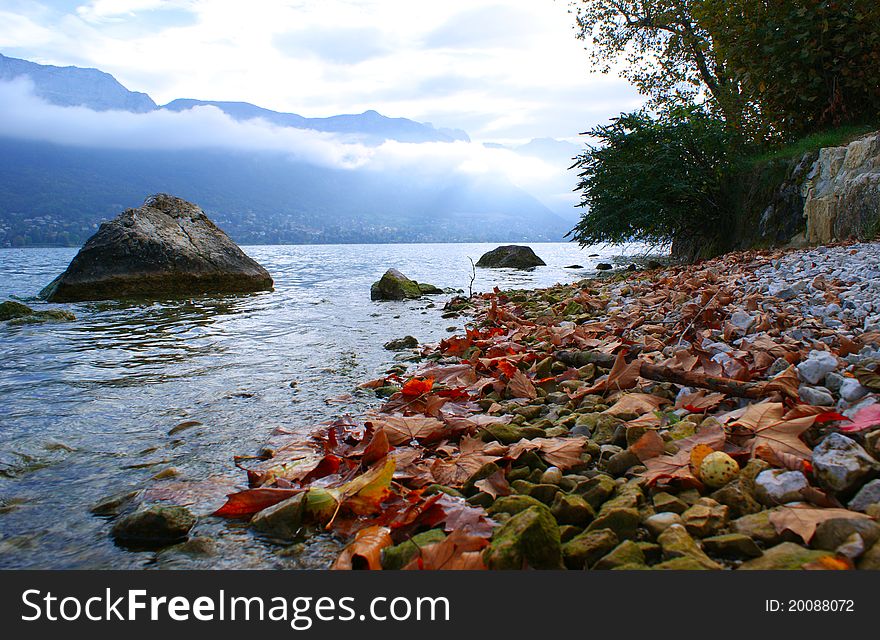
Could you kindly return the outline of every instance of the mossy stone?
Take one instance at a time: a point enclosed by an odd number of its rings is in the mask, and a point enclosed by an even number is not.
[[[598,560],[592,567],[592,569],[599,570],[609,570],[619,566],[630,564],[645,564],[645,558],[641,549],[638,544],[630,540],[626,540],[622,542],[610,552]]]
[[[497,441],[506,445],[515,443],[522,439],[530,439],[538,437],[543,437],[545,434],[542,429],[534,427],[522,427],[512,424],[497,423],[489,425],[480,430],[480,438],[485,442]]]
[[[196,518],[189,510],[181,506],[151,505],[140,509],[118,520],[112,529],[112,534],[116,541],[125,544],[152,546],[163,546],[186,539],[190,530],[195,524]]]
[[[586,481],[581,483],[575,488],[575,492],[581,495],[594,509],[598,509],[615,492],[617,485],[613,478],[605,474],[599,474],[594,477]]]
[[[594,518],[595,512],[588,502],[582,497],[576,494],[556,493],[551,507],[551,511],[557,521],[561,525],[572,525],[585,526]]]
[[[706,555],[687,531],[682,525],[674,524],[665,529],[657,538],[663,552],[663,559],[668,560],[684,557],[690,559],[708,569],[720,569],[721,567]]]
[[[530,507],[514,516],[495,532],[491,543],[484,554],[484,561],[490,569],[521,569],[525,567],[536,569],[563,569],[561,544],[558,526],[548,508],[542,505]]]
[[[826,557],[834,558],[833,552],[820,550],[811,550],[791,542],[784,542],[765,551],[762,556],[743,563],[738,569],[743,570],[800,570],[806,564]]]
[[[459,490],[440,484],[431,484],[425,488],[423,495],[429,496],[438,493],[444,493],[451,496],[464,499],[465,497]]]
[[[762,552],[754,541],[746,535],[735,533],[724,534],[703,539],[702,544],[705,551],[715,556],[730,559],[752,558],[761,556]]]
[[[583,533],[575,537],[565,544],[562,549],[565,565],[570,569],[582,569],[586,566],[590,566],[617,546],[620,541],[616,534],[609,529],[602,529]]]
[[[446,534],[440,529],[432,529],[413,536],[411,539],[397,545],[385,548],[382,553],[382,568],[388,570],[394,570],[401,569],[405,566],[418,555],[420,548],[432,544],[441,542],[446,538]]]
[[[495,515],[501,513],[507,513],[511,515],[515,515],[533,506],[545,506],[541,502],[527,495],[511,495],[497,498],[493,504],[487,510],[490,515]]]
[[[632,508],[613,508],[605,510],[604,508],[588,527],[587,532],[602,529],[611,529],[621,540],[635,538],[640,521],[639,510]]]

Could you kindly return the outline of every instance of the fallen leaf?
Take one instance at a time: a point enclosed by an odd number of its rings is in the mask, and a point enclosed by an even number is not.
[[[800,380],[798,376],[795,366],[790,366],[785,370],[763,385],[766,392],[772,392],[777,391],[790,398],[797,399],[799,395]]]
[[[664,454],[665,443],[660,435],[655,430],[648,430],[635,442],[629,446],[629,451],[636,455],[642,462],[649,459]]]
[[[337,570],[368,569],[373,570],[381,570],[381,550],[393,544],[389,528],[383,526],[373,525],[358,531],[353,542],[344,548],[331,568]]]
[[[679,398],[675,405],[676,409],[683,408],[692,413],[701,413],[713,409],[726,399],[723,393],[709,393],[703,389],[699,391],[685,395]]]
[[[515,398],[523,398],[534,399],[538,396],[534,385],[528,377],[521,371],[517,369],[513,374],[508,383],[507,388],[510,397]]]
[[[694,476],[702,480],[700,477],[700,470],[703,459],[716,450],[705,444],[698,444],[691,450],[689,463],[691,471]]]
[[[500,469],[485,478],[474,483],[475,487],[491,496],[494,499],[500,496],[509,496],[512,492],[509,483],[503,471]]]
[[[880,403],[867,406],[854,415],[850,423],[838,427],[839,431],[846,433],[857,432],[880,425]]]
[[[663,404],[669,404],[670,401],[662,397],[649,394],[639,393],[629,393],[622,396],[617,402],[602,413],[617,416],[631,414],[639,416],[658,410]]]
[[[230,518],[240,518],[249,517],[262,510],[303,492],[303,489],[258,488],[250,489],[228,495],[226,504],[212,514],[216,516]]]
[[[569,438],[536,438],[529,440],[521,440],[510,447],[508,454],[510,458],[515,459],[527,451],[537,450],[548,465],[555,466],[563,470],[582,464],[583,461],[581,457],[588,438],[581,436]]]
[[[482,550],[490,543],[484,538],[472,536],[457,530],[446,537],[443,541],[420,548],[418,556],[405,566],[404,570],[482,570],[486,568],[482,560]]]
[[[665,454],[642,461],[647,470],[639,475],[645,479],[649,487],[662,480],[670,481],[675,480],[688,484],[695,484],[699,483],[698,479],[693,475],[690,469],[691,459],[691,452],[697,445],[706,445],[715,450],[719,450],[725,442],[725,434],[723,428],[717,424],[712,424],[702,428],[692,436],[676,441],[679,449],[674,455]]]
[[[438,441],[444,437],[445,424],[436,418],[430,417],[408,416],[387,416],[387,417],[371,419],[370,424],[384,432],[390,444],[397,446],[415,441],[426,443]]]
[[[838,508],[819,508],[799,505],[797,506],[786,506],[778,507],[770,513],[769,519],[778,533],[788,530],[800,536],[803,541],[808,544],[812,538],[818,525],[825,521],[837,518],[856,519],[872,519],[865,514]]]
[[[809,415],[789,419],[785,418],[786,411],[782,403],[766,402],[750,405],[742,416],[731,425],[741,427],[753,434],[752,451],[764,444],[776,453],[787,453],[809,460],[812,456],[812,450],[798,437],[815,423],[816,415]]]
[[[434,381],[433,378],[421,379],[417,378],[413,378],[406,382],[401,389],[402,394],[407,397],[417,397],[429,393],[433,386]]]
[[[368,467],[379,461],[387,455],[390,449],[390,442],[384,428],[380,428],[375,430],[368,444],[364,450],[362,458],[362,464]]]
[[[461,440],[458,454],[454,454],[448,459],[438,459],[433,462],[430,469],[434,478],[437,483],[452,487],[461,487],[471,475],[487,463],[498,460],[499,456],[486,454],[485,449],[495,443],[485,443],[478,439],[468,437]]]
[[[350,481],[338,487],[326,489],[335,496],[340,506],[344,506],[352,512],[363,515],[369,515],[377,511],[381,503],[388,494],[396,463],[394,457],[388,456],[384,464],[376,466]]]

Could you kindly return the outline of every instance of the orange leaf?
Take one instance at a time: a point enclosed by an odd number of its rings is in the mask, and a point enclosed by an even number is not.
[[[331,568],[337,570],[368,569],[373,570],[381,570],[381,550],[393,544],[389,528],[373,525],[358,531],[353,542],[344,548]]]
[[[660,435],[655,430],[648,430],[635,442],[629,446],[629,451],[633,453],[642,461],[659,456],[664,452],[665,443]]]
[[[415,397],[429,393],[433,386],[434,379],[432,378],[421,379],[417,378],[413,378],[404,384],[400,392],[405,396],[410,397]]]

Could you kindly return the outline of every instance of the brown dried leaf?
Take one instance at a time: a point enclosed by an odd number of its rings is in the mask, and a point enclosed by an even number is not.
[[[861,513],[839,508],[820,508],[796,505],[798,506],[785,506],[774,509],[770,514],[769,518],[778,534],[788,529],[801,537],[804,542],[808,544],[812,538],[818,525],[825,521],[836,518],[857,519],[871,519],[868,515]]]
[[[509,483],[503,471],[500,469],[487,477],[474,483],[476,488],[488,494],[494,499],[500,496],[509,496],[512,492]]]
[[[637,393],[630,393],[623,396],[613,405],[603,412],[610,415],[616,416],[630,414],[634,414],[639,416],[657,411],[663,404],[669,404],[670,401],[662,397],[649,394]]]
[[[767,445],[775,454],[785,453],[801,457],[808,460],[812,457],[812,450],[799,438],[800,434],[810,428],[816,420],[816,415],[809,415],[786,420],[786,410],[782,403],[763,402],[758,404],[749,405],[744,414],[731,425],[741,427],[753,433],[752,451],[762,445]]]
[[[662,455],[664,451],[665,443],[660,435],[655,430],[648,430],[635,442],[629,446],[629,451],[636,455],[641,462]]]
[[[487,455],[486,449],[495,445],[497,443],[485,443],[475,438],[465,438],[461,440],[459,454],[454,454],[448,459],[436,459],[430,467],[433,477],[437,483],[452,487],[461,487],[469,477],[484,465],[499,459],[498,455]]]
[[[389,528],[375,525],[359,530],[353,542],[346,546],[340,554],[332,567],[335,570],[345,570],[360,569],[381,570],[381,552],[383,548],[393,545],[393,541],[391,537]]]
[[[484,538],[472,536],[460,531],[453,531],[445,540],[421,548],[417,557],[404,567],[405,570],[485,570],[482,558],[482,550],[490,543]]]
[[[409,443],[415,440],[424,443],[438,441],[444,437],[446,426],[439,420],[432,417],[406,416],[390,416],[381,418],[375,418],[369,421],[376,429],[384,431],[389,442],[395,446]]]
[[[515,398],[523,398],[534,399],[538,396],[534,385],[528,377],[521,371],[517,369],[508,383],[507,388],[510,397]]]

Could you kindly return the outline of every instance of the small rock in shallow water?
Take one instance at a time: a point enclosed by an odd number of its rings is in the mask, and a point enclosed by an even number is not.
[[[195,516],[186,508],[179,506],[152,505],[147,507],[143,507],[117,521],[112,529],[112,534],[116,541],[125,544],[152,546],[164,546],[185,539],[196,521]]]
[[[384,344],[384,349],[388,350],[397,351],[414,348],[418,346],[418,340],[414,336],[408,335],[404,337],[392,340]]]
[[[595,266],[597,270],[610,270],[614,267],[609,263],[599,263]]]

